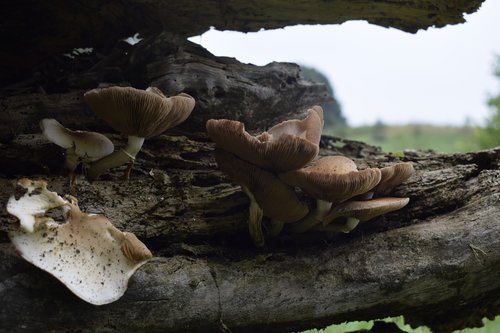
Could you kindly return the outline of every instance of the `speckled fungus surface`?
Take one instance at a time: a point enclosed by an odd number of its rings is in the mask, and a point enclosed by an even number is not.
[[[88,214],[81,211],[73,200],[65,200],[53,192],[47,190],[45,181],[32,181],[28,179],[22,179],[17,183],[28,190],[26,194],[17,201],[13,195],[8,201],[8,211],[20,219],[22,227],[9,233],[11,241],[24,259],[53,275],[69,288],[76,295],[87,302],[97,305],[106,304],[117,300],[125,293],[129,279],[137,269],[151,258],[152,254],[135,235],[121,231],[114,227],[108,219],[102,215]],[[66,221],[60,224],[44,214],[48,208],[64,207],[66,214]]]

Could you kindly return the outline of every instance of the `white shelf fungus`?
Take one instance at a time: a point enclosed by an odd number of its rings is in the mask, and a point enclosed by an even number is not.
[[[151,258],[152,254],[135,235],[121,231],[114,227],[108,219],[102,215],[88,214],[81,211],[73,200],[67,201],[53,192],[47,190],[45,181],[32,181],[28,179],[22,179],[17,183],[28,190],[18,201],[12,196],[8,203],[8,211],[20,219],[22,228],[9,233],[10,239],[24,259],[55,276],[75,294],[87,302],[97,305],[107,304],[117,300],[125,293],[129,279],[137,269]],[[60,224],[44,214],[49,209],[63,206],[66,211],[66,221]]]

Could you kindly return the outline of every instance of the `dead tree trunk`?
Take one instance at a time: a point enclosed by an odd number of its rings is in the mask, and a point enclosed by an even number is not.
[[[0,248],[0,332],[33,331],[78,332],[218,332],[287,332],[349,320],[373,319],[402,314],[415,325],[426,324],[439,333],[480,324],[480,318],[500,313],[500,148],[465,154],[444,155],[431,152],[405,152],[402,156],[382,153],[379,149],[357,142],[324,136],[321,143],[321,155],[342,154],[354,159],[359,166],[382,166],[398,161],[413,161],[417,175],[394,190],[393,195],[411,197],[410,204],[402,210],[382,217],[360,226],[349,235],[330,235],[312,232],[299,235],[282,235],[263,249],[254,248],[248,236],[246,221],[248,199],[217,168],[212,156],[213,145],[202,130],[205,120],[212,117],[237,118],[261,129],[290,116],[299,117],[305,108],[326,99],[325,88],[300,79],[297,65],[277,64],[261,67],[238,64],[235,60],[218,59],[185,43],[174,49],[163,48],[166,44],[147,41],[124,53],[117,52],[112,62],[107,56],[92,66],[100,69],[67,74],[58,81],[60,85],[34,92],[31,85],[18,86],[15,94],[2,97],[0,121],[2,160],[0,164],[1,207]],[[92,183],[80,178],[77,195],[82,210],[106,214],[118,228],[136,233],[153,251],[156,258],[141,268],[132,279],[127,294],[117,302],[103,306],[92,306],[78,299],[53,278],[23,261],[8,242],[7,232],[16,222],[5,210],[5,202],[13,191],[12,184],[17,177],[49,178],[52,191],[68,193],[68,179],[59,173],[63,151],[41,138],[37,125],[42,117],[55,117],[70,128],[103,131],[119,145],[125,141],[90,113],[81,97],[86,85],[100,81],[103,73],[116,73],[116,83],[135,76],[137,86],[152,83],[167,91],[189,90],[198,103],[192,117],[178,130],[147,140],[137,160],[129,181],[124,181],[121,168]]]

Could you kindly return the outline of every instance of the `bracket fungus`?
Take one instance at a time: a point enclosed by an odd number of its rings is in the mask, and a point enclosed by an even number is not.
[[[338,204],[356,196],[365,193],[370,190],[378,184],[381,178],[381,171],[377,168],[370,168],[358,171],[356,164],[350,159],[343,156],[328,156],[319,159],[309,166],[298,170],[294,170],[279,174],[280,179],[292,186],[297,186],[311,197],[316,199],[317,205],[316,211],[311,213],[308,217],[290,226],[290,231],[295,232],[303,232],[308,230],[322,221],[323,216],[327,214],[333,204]]]
[[[379,216],[402,208],[408,204],[409,198],[384,197],[382,198],[358,201],[352,200],[335,206],[327,215],[323,217],[323,225],[315,226],[314,229],[348,233],[357,226],[358,223],[367,221]],[[342,223],[334,223],[335,219],[346,218]]]
[[[99,159],[112,153],[114,149],[113,143],[104,135],[96,132],[80,131],[74,131],[66,128],[54,119],[42,119],[40,122],[40,127],[44,136],[53,143],[65,149],[66,168],[70,171],[70,186],[73,186],[75,179],[75,175],[74,171],[79,164],[83,163],[85,167],[90,163]]]
[[[22,227],[9,233],[11,241],[24,259],[53,275],[69,288],[76,295],[87,302],[97,305],[106,304],[117,300],[125,293],[129,279],[135,271],[153,256],[143,243],[132,233],[122,232],[113,226],[107,218],[101,215],[83,213],[78,207],[75,199],[65,200],[53,192],[47,190],[47,182],[22,179],[17,183],[28,191],[17,201],[13,195],[7,205],[8,211],[19,219]],[[65,223],[59,223],[45,214],[47,209],[62,207],[66,212]],[[31,216],[30,220],[25,216]]]
[[[172,97],[166,97],[158,88],[150,87],[144,90],[127,87],[112,86],[112,87],[92,89],[84,94],[84,98],[94,112],[116,130],[129,137],[127,144],[119,150],[91,164],[87,174],[88,180],[96,180],[101,173],[111,168],[117,167],[129,162],[134,163],[136,155],[141,149],[145,139],[156,136],[186,120],[191,113],[195,105],[195,99],[184,92]]]
[[[236,183],[241,186],[250,199],[249,216],[249,230],[254,243],[258,246],[264,245],[266,236],[262,229],[262,219],[263,215],[271,218],[271,224],[270,229],[267,233],[267,236],[273,236],[279,233],[284,223],[291,223],[299,220],[308,214],[308,210],[307,205],[298,199],[293,189],[284,183],[272,173],[242,160],[230,153],[218,149],[214,153],[219,168],[231,178]]]
[[[267,131],[255,136],[250,135],[245,129],[244,123],[226,119],[211,119],[207,121],[206,126],[209,137],[216,143],[217,147],[231,153],[248,162],[267,170],[281,172],[298,169],[304,166],[315,158],[319,151],[319,146],[323,125],[323,109],[319,106],[315,106],[308,110],[307,118],[300,120],[288,120],[274,126]]]

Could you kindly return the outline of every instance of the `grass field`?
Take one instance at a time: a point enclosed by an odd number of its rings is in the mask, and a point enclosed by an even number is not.
[[[304,333],[345,333],[357,331],[365,329],[369,329],[373,326],[373,322],[352,322],[338,325],[333,325],[321,330],[314,329],[303,332]],[[480,328],[473,328],[454,331],[454,333],[496,333],[500,332],[500,316],[497,316],[494,321],[483,319],[484,326]],[[413,329],[408,325],[405,325],[403,317],[397,317],[395,318],[389,318],[384,320],[384,321],[396,323],[399,328],[404,331],[410,333],[433,333],[430,329],[424,326]]]
[[[396,126],[388,126],[380,124],[372,126],[367,126],[339,129],[325,128],[324,133],[342,137],[349,139],[362,141],[376,146],[380,146],[385,152],[398,152],[407,149],[432,149],[439,152],[448,153],[473,151],[479,149],[478,143],[476,142],[475,131],[474,127],[458,127],[415,124]]]

